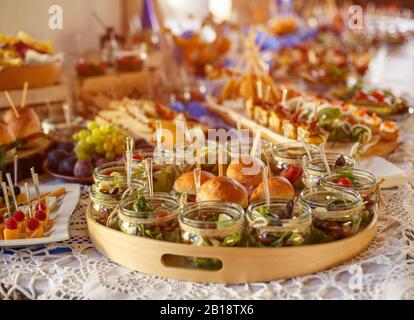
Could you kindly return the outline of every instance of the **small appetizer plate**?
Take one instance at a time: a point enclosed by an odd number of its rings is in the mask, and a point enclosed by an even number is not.
[[[400,186],[404,185],[408,183],[408,177],[406,173],[403,169],[399,168],[387,160],[381,157],[374,156],[374,157],[367,158],[363,159],[357,167],[364,170],[368,171],[374,174],[378,178],[384,178],[385,180],[381,186],[382,189],[391,188]]]
[[[52,192],[60,188],[66,188],[66,193],[57,199],[57,208],[50,212],[50,215],[53,220],[53,226],[47,236],[43,238],[24,239],[14,240],[0,240],[0,248],[3,247],[17,248],[62,241],[68,240],[70,238],[69,231],[69,226],[70,218],[78,203],[80,198],[80,184],[63,184],[59,185],[48,185],[40,186],[40,192],[43,193]],[[30,187],[30,194],[34,196],[34,189]]]

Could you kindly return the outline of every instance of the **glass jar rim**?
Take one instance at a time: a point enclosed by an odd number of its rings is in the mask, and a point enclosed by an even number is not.
[[[355,161],[352,157],[338,153],[330,152],[332,153],[326,153],[326,157],[330,168],[332,169],[339,170],[345,167],[348,168],[353,168],[355,165]],[[306,165],[308,170],[320,173],[322,173],[326,172],[326,170],[324,162],[321,156],[314,157],[310,161],[306,155]],[[343,155],[345,159],[346,163],[345,166],[337,167],[336,168],[335,164],[337,160],[341,155]]]
[[[338,209],[329,211],[327,212],[332,212],[349,210],[354,209],[360,207],[362,203],[362,199],[360,195],[357,191],[349,189],[344,189],[332,187],[321,186],[317,186],[312,188],[307,188],[301,191],[299,196],[301,201],[307,204],[311,207],[313,214],[314,212],[314,208],[327,208],[328,204],[323,203],[312,200],[307,199],[314,194],[329,193],[335,193],[339,194],[343,196],[345,194],[348,198],[352,198],[345,204],[338,205]]]
[[[278,144],[273,146],[272,151],[273,156],[278,159],[287,159],[302,160],[303,156],[307,154],[305,149],[303,145],[301,143],[297,142],[286,142],[288,143],[284,143]],[[313,155],[319,152],[318,148],[314,145],[309,145],[310,151]],[[298,152],[294,152],[294,150],[296,151]]]
[[[231,220],[226,221],[225,224],[228,227],[234,225],[238,223],[244,219],[244,211],[242,207],[236,204],[228,202],[216,201],[202,201],[200,202],[194,203],[186,206],[181,210],[179,216],[180,222],[190,227],[200,228],[204,228],[207,223],[210,226],[214,226],[216,227],[211,229],[216,229],[219,221],[212,221],[212,222],[193,219],[185,217],[187,214],[192,213],[197,210],[209,210],[213,209],[225,213],[234,212],[235,216],[231,215]]]
[[[144,196],[147,200],[154,201],[164,201],[172,206],[167,208],[169,214],[165,217],[169,217],[178,215],[178,210],[180,207],[180,203],[178,198],[168,193],[160,192],[155,192],[151,198],[149,193],[138,193],[140,196]],[[135,199],[127,198],[122,199],[120,203],[120,210],[125,216],[134,218],[143,219],[147,219],[150,221],[154,220],[157,218],[153,211],[145,212],[137,212],[128,208],[128,206],[132,204]]]
[[[298,219],[286,219],[280,218],[279,220],[281,224],[280,226],[272,224],[270,224],[267,226],[278,228],[276,227],[285,228],[289,226],[294,227],[300,224],[311,224],[311,210],[310,206],[306,203],[298,201],[297,200],[294,207],[300,206],[303,211],[299,215],[295,216]],[[259,201],[261,202],[251,203],[247,209],[247,215],[249,218],[253,218],[253,214],[256,209],[260,207],[266,206],[266,201]],[[270,206],[274,206],[281,207],[283,210],[290,201],[278,200],[271,200]],[[272,221],[263,216],[267,221],[271,222]]]
[[[126,183],[127,182],[127,178],[125,172],[125,163],[120,161],[115,161],[117,162],[112,162],[106,163],[95,168],[93,172],[93,177],[95,181],[110,181],[114,179],[115,178],[122,179],[122,181]],[[122,168],[123,172],[125,175],[121,177],[116,177],[105,174],[102,173],[102,170],[108,170],[112,168]],[[132,178],[133,183],[136,184],[140,184],[144,185],[146,183],[141,180]]]
[[[321,186],[333,187],[337,187],[343,189],[348,189],[350,188],[361,191],[364,190],[368,190],[377,186],[378,181],[374,174],[368,171],[359,169],[349,168],[350,169],[338,170],[329,174],[328,173],[322,176],[321,181]],[[341,174],[343,171],[352,172],[357,178],[365,181],[365,183],[361,182],[356,185],[352,185],[351,187],[338,185],[337,183],[332,181],[332,179],[341,178]]]

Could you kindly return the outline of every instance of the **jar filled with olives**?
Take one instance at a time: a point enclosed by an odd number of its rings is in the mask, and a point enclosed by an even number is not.
[[[308,205],[300,202],[272,201],[267,205],[266,201],[252,204],[248,207],[247,218],[248,223],[247,232],[247,245],[253,247],[273,247],[296,246],[308,243],[312,223],[311,214],[311,210]]]
[[[321,179],[321,184],[322,186],[356,190],[361,195],[364,205],[364,209],[362,212],[362,226],[369,224],[374,215],[378,214],[381,200],[379,183],[374,175],[368,171],[356,169],[345,169],[343,170],[334,172],[331,174],[324,175]]]
[[[327,242],[348,237],[356,233],[359,229],[362,218],[363,204],[362,199],[358,192],[350,189],[346,190],[338,188],[319,187],[308,188],[303,190],[300,195],[300,200],[311,207],[312,213],[312,242],[318,243],[321,242]]]
[[[226,247],[234,247],[241,246],[244,229],[244,210],[239,205],[231,203],[214,201],[205,201],[186,206],[181,212],[179,218],[181,233],[181,239],[184,244],[199,246]],[[220,261],[216,258],[194,257],[189,257],[188,261],[193,265],[200,268],[213,269],[220,269],[222,265]]]
[[[284,177],[288,179],[292,184],[295,190],[298,194],[304,187],[302,180],[303,171],[302,164],[302,160],[304,155],[306,155],[306,151],[303,145],[296,142],[286,143],[279,144],[274,146],[272,152],[274,165],[271,165],[271,169],[274,175],[279,175]],[[309,145],[309,148],[312,155],[319,152],[317,146],[313,145]]]
[[[322,176],[327,173],[326,167],[323,159],[319,156],[314,156],[311,160],[306,157],[305,163],[307,172],[307,175],[303,177],[303,182],[305,186],[309,187],[309,185],[315,186],[319,184]],[[329,167],[332,172],[338,170],[352,168],[355,166],[355,161],[353,158],[337,153],[326,153],[326,159],[328,163]]]
[[[179,200],[170,194],[166,193],[155,193],[151,195],[148,193],[129,192],[124,195],[120,204],[118,217],[119,221],[119,229],[124,233],[157,240],[177,242],[179,238],[178,214],[180,206]]]

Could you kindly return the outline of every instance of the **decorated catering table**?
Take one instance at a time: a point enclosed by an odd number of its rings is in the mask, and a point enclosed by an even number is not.
[[[90,201],[87,188],[82,188],[80,200],[71,218],[70,225],[70,240],[39,247],[30,247],[19,249],[0,249],[0,298],[54,299],[414,299],[414,190],[414,177],[412,169],[414,162],[414,117],[406,119],[402,124],[403,144],[387,159],[408,172],[409,184],[398,188],[383,190],[385,205],[379,216],[377,233],[374,240],[364,252],[353,259],[335,268],[314,274],[286,280],[236,285],[206,284],[176,281],[152,276],[130,270],[115,263],[98,253],[89,239],[86,225],[85,212]],[[386,62],[373,75],[379,83],[384,83],[402,93],[410,93],[414,79],[412,73],[414,60],[406,57],[413,57],[414,44],[412,42],[401,48],[399,53],[386,52]],[[49,180],[43,177],[47,184],[56,184],[57,180]]]

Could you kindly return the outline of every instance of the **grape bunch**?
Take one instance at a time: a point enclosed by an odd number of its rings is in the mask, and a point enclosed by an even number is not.
[[[118,130],[116,126],[105,124],[101,125],[95,122],[88,122],[87,129],[82,130],[74,134],[73,138],[76,143],[75,149],[74,149],[77,159],[82,160],[91,161],[94,157],[103,158],[112,161],[119,157],[121,157],[125,151],[125,140],[126,136]]]

